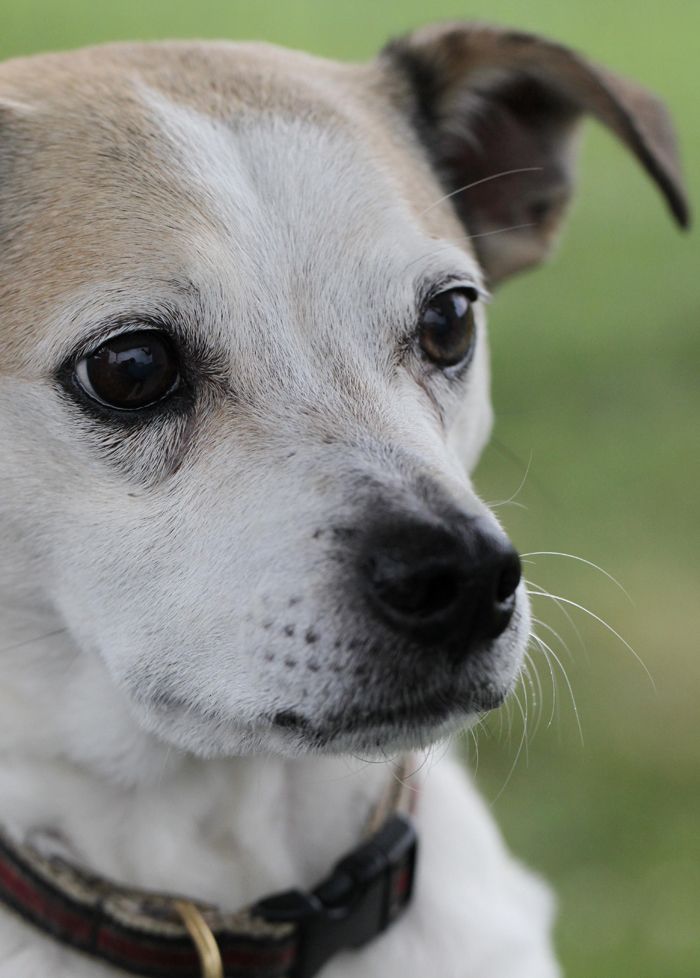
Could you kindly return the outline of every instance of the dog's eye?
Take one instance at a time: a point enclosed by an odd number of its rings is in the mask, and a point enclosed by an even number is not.
[[[107,340],[92,354],[83,358],[76,364],[75,373],[76,380],[88,396],[104,405],[121,410],[134,410],[143,408],[162,400],[177,388],[180,378],[177,356],[166,336],[158,330],[145,330],[124,333]]]
[[[444,368],[457,365],[465,361],[473,349],[476,331],[474,304],[478,298],[478,290],[471,288],[454,288],[433,296],[423,310],[419,325],[419,341],[421,349],[427,358],[439,367]]]

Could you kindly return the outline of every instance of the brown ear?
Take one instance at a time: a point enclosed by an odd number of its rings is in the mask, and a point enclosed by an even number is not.
[[[540,261],[550,248],[572,190],[575,134],[581,117],[587,112],[603,123],[627,145],[658,186],[677,222],[684,227],[690,223],[676,141],[670,119],[662,103],[648,91],[587,61],[570,49],[534,36],[479,24],[451,23],[428,26],[387,45],[380,61],[404,81],[394,90],[404,112],[408,104],[413,123],[474,244],[477,254],[492,284]]]

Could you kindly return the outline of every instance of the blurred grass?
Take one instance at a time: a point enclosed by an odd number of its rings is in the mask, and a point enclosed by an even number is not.
[[[550,724],[552,679],[541,655],[535,654],[544,687],[541,727],[535,734],[530,703],[529,743],[516,759],[523,723],[493,716],[479,739],[479,778],[514,849],[553,880],[562,901],[557,937],[568,978],[697,978],[700,968],[700,778],[698,606],[698,395],[700,267],[697,235],[679,236],[643,175],[606,134],[591,128],[583,156],[580,195],[561,251],[547,267],[507,286],[491,309],[497,435],[478,472],[478,485],[488,501],[509,498],[530,469],[516,500],[498,511],[522,551],[561,550],[594,560],[623,581],[635,604],[592,568],[556,557],[536,557],[527,574],[537,582],[596,611],[634,647],[653,675],[656,691],[630,652],[602,626],[573,610],[581,640],[554,602],[538,599],[536,613],[561,634],[571,653],[552,641],[571,678],[583,733],[583,746],[565,684],[558,675],[559,694]],[[320,0],[199,0],[195,3],[133,0],[99,4],[91,0],[1,0],[1,57],[119,38],[202,37],[262,38],[336,57],[365,58],[389,36],[429,19],[466,16],[537,30],[569,43],[661,93],[672,108],[681,134],[692,197],[700,174],[697,45],[700,34],[700,2],[676,0],[642,6],[632,0],[578,2],[477,0],[472,3],[356,0],[351,3]]]

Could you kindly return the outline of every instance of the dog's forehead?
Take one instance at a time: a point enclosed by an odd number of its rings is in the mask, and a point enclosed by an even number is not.
[[[152,114],[152,124],[159,127],[171,165],[159,176],[180,202],[180,215],[189,235],[184,240],[188,252],[196,242],[206,267],[216,255],[216,267],[237,282],[237,294],[245,294],[245,285],[272,283],[275,290],[289,291],[307,303],[318,292],[365,291],[383,274],[390,286],[392,275],[409,261],[430,263],[437,249],[421,228],[391,174],[360,139],[352,138],[345,130],[302,117],[249,112],[222,121],[148,89],[142,95]]]
[[[204,294],[217,291],[245,317],[247,303],[279,303],[287,316],[296,313],[297,324],[312,320],[324,307],[376,302],[382,291],[395,307],[406,302],[411,282],[451,262],[478,274],[457,225],[443,207],[432,207],[441,192],[421,158],[369,97],[375,80],[362,70],[265,45],[133,45],[46,59],[47,69],[29,76],[26,61],[10,76],[16,93],[31,107],[22,122],[25,142],[12,167],[15,190],[27,219],[17,235],[6,288],[15,293],[14,320],[22,340],[41,327],[34,310],[31,327],[21,309],[31,282],[33,307],[62,308],[67,333],[87,304],[110,294],[90,316],[125,312],[107,307],[131,292],[130,302],[168,290],[168,283],[195,280]],[[362,310],[355,308],[354,321],[362,320]]]

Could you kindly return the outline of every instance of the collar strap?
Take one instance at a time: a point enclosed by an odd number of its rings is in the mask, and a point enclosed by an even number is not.
[[[130,973],[151,978],[310,978],[339,951],[364,945],[384,931],[406,909],[413,891],[417,838],[410,818],[394,813],[367,840],[339,861],[329,876],[310,892],[292,890],[273,895],[231,915],[205,904],[186,901],[170,895],[124,887],[88,873],[54,857],[48,859],[29,846],[16,844],[0,831],[0,900],[29,922],[57,940]]]

